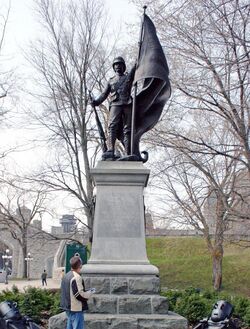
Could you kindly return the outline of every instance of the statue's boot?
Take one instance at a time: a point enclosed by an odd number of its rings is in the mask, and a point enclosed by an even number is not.
[[[105,161],[113,161],[114,159],[114,150],[108,150],[102,154],[102,160]]]
[[[102,160],[105,161],[113,161],[117,158],[114,153],[114,149],[115,145],[116,137],[114,133],[115,132],[110,132],[108,138],[108,150],[102,154]]]

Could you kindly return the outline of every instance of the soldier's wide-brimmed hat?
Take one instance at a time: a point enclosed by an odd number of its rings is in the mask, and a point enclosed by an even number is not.
[[[118,63],[122,63],[124,66],[124,72],[126,70],[126,66],[125,61],[123,58],[124,57],[119,56],[117,57],[113,60],[113,64],[112,65],[114,70],[114,65]]]

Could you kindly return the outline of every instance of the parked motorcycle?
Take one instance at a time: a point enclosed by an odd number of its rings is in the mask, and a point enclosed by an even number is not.
[[[1,303],[0,304],[0,328],[3,329],[40,329],[40,325],[39,327],[32,319],[27,316],[22,316],[19,311],[17,307],[17,303],[15,302],[9,301],[5,301]]]
[[[233,306],[228,302],[223,300],[219,300],[221,301],[218,301],[214,304],[213,309],[210,316],[206,319],[201,320],[198,325],[193,328],[195,329],[239,329],[239,327],[235,325],[231,318],[233,311]]]

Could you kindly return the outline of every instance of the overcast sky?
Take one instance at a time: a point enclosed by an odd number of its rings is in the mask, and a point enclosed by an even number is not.
[[[34,4],[34,0],[0,0],[0,14],[6,13],[9,3],[11,3],[11,8],[6,31],[4,47],[1,52],[1,67],[9,63],[11,67],[16,65],[19,75],[21,71],[22,78],[25,82],[25,72],[28,70],[27,63],[24,59],[24,50],[28,49],[29,42],[37,36],[39,32],[39,26],[36,21],[36,17],[33,10]],[[12,115],[10,122],[14,122],[15,126],[13,129],[8,123],[2,126],[0,132],[0,146],[7,150],[9,146],[24,144],[28,138],[32,139],[32,131],[23,130],[17,125],[19,112],[18,108],[25,105],[25,99],[17,99],[16,103],[10,102],[6,99],[4,105],[7,107],[12,107],[11,111]],[[140,18],[134,5],[128,0],[104,0],[111,19],[111,24],[114,29],[121,25],[121,31],[122,35],[126,36],[126,23],[138,23]],[[42,153],[40,149],[36,148],[31,151],[20,152],[10,155],[7,165],[22,169],[32,169],[38,163]],[[14,87],[18,91],[18,85]],[[1,15],[0,16],[0,24],[1,22]]]
[[[34,13],[34,0],[0,0],[0,24],[1,22],[1,14],[5,15],[9,3],[11,4],[11,8],[6,31],[4,46],[1,52],[1,63],[2,71],[4,65],[16,66],[16,70],[22,79],[18,79],[14,92],[18,91],[18,81],[22,83],[27,83],[26,72],[31,69],[24,57],[24,52],[28,50],[30,41],[35,39],[40,30],[40,26],[36,21],[36,16]],[[128,0],[103,0],[110,15],[112,28],[116,29],[121,23],[122,33],[126,38],[126,23],[134,23],[139,22],[140,18],[134,5]],[[1,135],[9,135],[7,139],[5,138],[5,143],[21,142],[23,132],[18,130],[16,125],[14,133],[10,128],[10,124],[8,127],[2,128],[0,132],[0,145],[1,143]],[[18,107],[24,106],[24,99],[25,95],[19,96],[20,98],[15,104],[8,102],[12,97],[5,98],[5,107],[12,107],[12,113],[15,113],[15,108],[18,113]],[[18,160],[21,166],[22,161],[26,162],[27,156],[28,155],[19,153],[18,156]],[[12,117],[12,121],[17,122],[17,117]]]
[[[16,48],[25,45],[30,39],[34,37],[37,31],[37,25],[35,20],[35,16],[33,11],[34,1],[32,0],[9,0],[11,4],[11,11],[9,20],[8,24],[7,35],[6,39],[8,43],[8,48]],[[138,19],[137,15],[137,11],[134,5],[128,0],[103,0],[109,12],[114,27],[120,22],[125,23],[125,22],[129,23],[133,22]],[[0,0],[0,10],[4,7],[7,8],[8,0],[4,0]]]

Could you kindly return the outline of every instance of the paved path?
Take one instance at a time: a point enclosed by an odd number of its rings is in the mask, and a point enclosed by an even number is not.
[[[8,284],[2,283],[0,283],[0,292],[7,289],[10,290],[12,289],[13,285],[17,286],[19,290],[23,290],[24,288],[29,286],[34,287],[46,289],[46,288],[50,289],[51,288],[60,288],[60,283],[62,283],[58,280],[54,280],[49,278],[48,280],[47,278],[47,286],[42,286],[41,280],[37,280],[33,279],[29,280],[26,279],[22,280],[9,280],[9,282]]]

